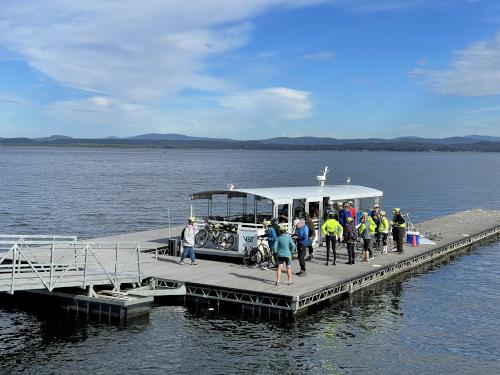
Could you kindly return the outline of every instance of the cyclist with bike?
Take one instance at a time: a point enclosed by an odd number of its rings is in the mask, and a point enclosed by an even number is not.
[[[266,237],[268,243],[269,249],[273,249],[274,246],[278,236],[276,231],[279,231],[279,225],[278,227],[276,218],[271,220],[265,220],[263,221],[263,225],[265,230],[265,234],[264,237]],[[277,260],[275,256],[274,259],[274,263],[276,265],[270,268],[276,268],[277,266]]]

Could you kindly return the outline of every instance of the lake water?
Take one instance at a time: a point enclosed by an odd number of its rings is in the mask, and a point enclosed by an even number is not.
[[[254,321],[207,311],[195,311],[176,306],[158,306],[149,315],[131,326],[121,327],[65,319],[48,312],[21,307],[0,299],[0,373],[59,373],[238,374],[261,373],[300,374],[304,373],[407,374],[447,373],[464,374],[500,374],[500,243],[490,243],[439,266],[418,271],[366,290],[312,314],[287,322]],[[353,183],[384,190],[383,208],[401,207],[415,222],[476,207],[500,209],[500,154],[466,153],[421,153],[201,150],[38,148],[0,147],[0,233],[51,234],[68,234],[86,238],[166,226],[169,211],[172,224],[184,222],[189,210],[188,194],[200,190],[225,187],[229,182],[238,187],[265,187],[315,184],[314,178],[326,164],[330,167],[328,184],[343,183],[348,175]]]

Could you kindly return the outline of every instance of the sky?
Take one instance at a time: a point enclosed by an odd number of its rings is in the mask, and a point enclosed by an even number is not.
[[[347,138],[391,138],[403,136],[442,137],[476,134],[500,136],[500,1],[492,0],[200,0],[183,1],[121,0],[76,1],[54,0],[0,0],[0,137],[42,137],[57,134],[83,138],[122,137],[148,133],[170,133],[239,139],[260,139],[281,136],[305,136]]]

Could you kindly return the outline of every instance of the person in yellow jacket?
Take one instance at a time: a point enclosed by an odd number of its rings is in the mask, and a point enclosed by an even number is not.
[[[380,215],[381,217],[379,226],[377,230],[377,247],[378,249],[380,245],[380,241],[382,241],[383,247],[381,254],[387,254],[387,248],[388,246],[387,241],[389,230],[389,225],[390,227],[389,221],[386,216],[386,212],[381,210]]]
[[[328,214],[328,218],[322,226],[322,232],[326,237],[327,257],[325,265],[328,266],[329,262],[330,247],[332,248],[333,254],[333,265],[336,266],[336,247],[337,237],[342,239],[343,229],[339,222],[335,218],[335,214],[332,212]]]
[[[369,259],[374,259],[372,249],[373,245],[372,247],[373,240],[375,237],[377,226],[376,222],[373,219],[368,213],[369,212],[364,212],[363,215],[366,219],[366,223],[368,224],[371,237],[371,242],[369,248]]]

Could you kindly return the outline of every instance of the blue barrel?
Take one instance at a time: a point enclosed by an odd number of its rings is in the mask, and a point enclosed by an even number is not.
[[[411,232],[407,232],[407,242],[408,244],[412,244],[413,242],[413,237],[416,237],[416,241],[417,247],[420,243],[420,236],[419,232],[413,232],[409,231]]]

